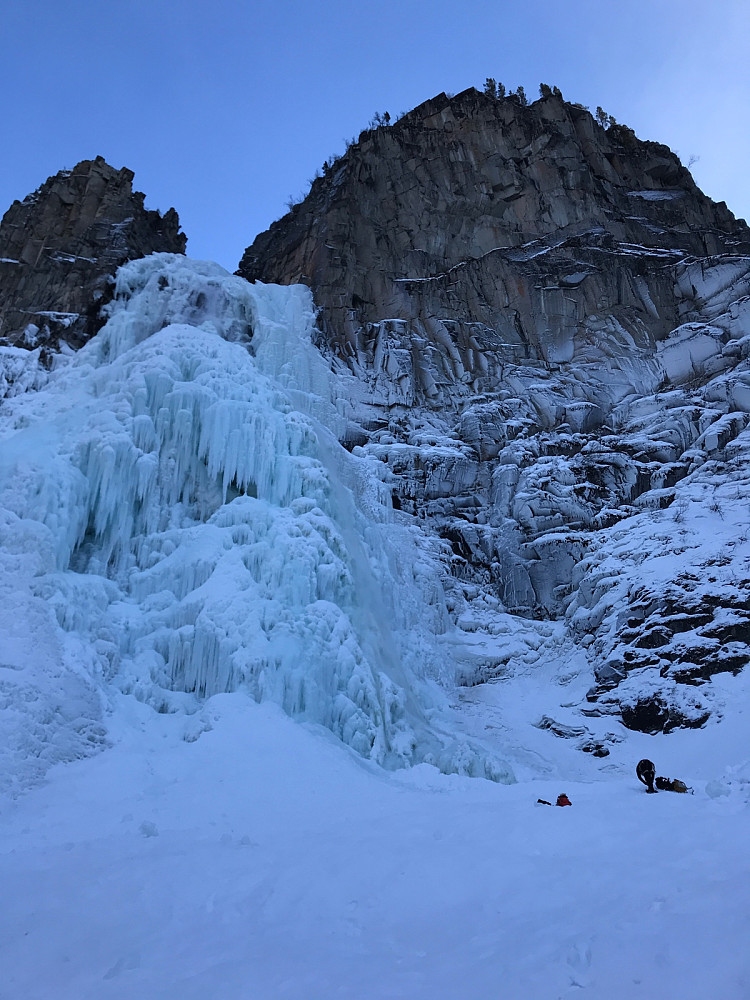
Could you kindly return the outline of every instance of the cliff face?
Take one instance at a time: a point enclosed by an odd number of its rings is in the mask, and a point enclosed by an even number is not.
[[[750,663],[750,580],[730,537],[742,518],[732,498],[742,495],[750,454],[750,229],[704,195],[669,148],[640,140],[625,126],[600,127],[589,113],[552,95],[526,107],[469,90],[452,99],[440,94],[392,125],[366,132],[312,187],[308,197],[249,246],[237,272],[252,280],[309,284],[320,309],[321,344],[338,376],[338,408],[350,421],[341,438],[348,447],[360,446],[388,467],[395,508],[446,544],[446,577],[459,623],[485,637],[488,650],[509,627],[505,615],[565,621],[566,635],[590,655],[596,680],[585,715],[616,713],[631,728],[654,731],[702,723],[720,708],[709,678]],[[520,660],[511,643],[506,651],[478,657],[461,669],[467,684],[505,674]]]
[[[750,248],[750,231],[726,209],[705,197],[668,147],[640,141],[625,127],[601,128],[589,113],[552,95],[524,108],[513,99],[495,100],[472,89],[449,100],[444,94],[420,106],[392,126],[368,131],[312,188],[306,200],[254,241],[243,256],[238,273],[251,280],[309,284],[321,309],[321,329],[337,353],[368,369],[383,339],[406,355],[436,350],[447,379],[476,382],[475,389],[495,384],[498,361],[532,357],[558,363],[597,346],[598,330],[590,323],[591,314],[612,316],[638,345],[650,344],[676,325],[679,311],[668,266],[691,256],[702,257]],[[435,390],[423,376],[419,357],[403,357],[406,399],[429,398]]]
[[[738,673],[750,660],[750,576],[745,555],[750,452],[750,230],[703,194],[667,147],[639,141],[625,126],[599,127],[589,113],[552,96],[524,108],[512,99],[497,101],[472,90],[451,99],[441,94],[389,127],[369,131],[314,183],[306,200],[254,241],[243,257],[239,273],[250,280],[311,285],[319,311],[319,344],[331,369],[340,441],[371,456],[391,489],[394,518],[414,528],[444,573],[442,581],[455,622],[473,638],[456,646],[457,675],[471,685],[535,661],[540,643],[566,643],[572,657],[590,657],[594,683],[584,715],[617,714],[631,728],[654,731],[701,724],[723,708],[714,675]],[[0,392],[20,394],[44,380],[35,346],[80,345],[97,329],[115,268],[126,259],[185,248],[176,214],[147,212],[127,170],[115,171],[99,159],[57,176],[7,213],[0,228]],[[605,756],[607,747],[586,737],[584,749]]]
[[[21,202],[15,201],[0,222],[0,342],[17,346],[55,348],[61,339],[77,348],[101,326],[100,309],[109,294],[109,279],[123,262],[160,251],[184,253],[187,239],[180,231],[178,214],[172,208],[163,215],[144,208],[144,194],[132,191],[133,172],[125,168],[116,170],[99,157],[92,161],[83,161],[70,171],[61,171]]]

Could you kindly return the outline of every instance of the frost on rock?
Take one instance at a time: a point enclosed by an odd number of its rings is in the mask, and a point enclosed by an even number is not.
[[[242,688],[279,704],[290,715],[323,725],[361,754],[391,767],[427,760],[442,768],[510,780],[510,771],[473,750],[438,734],[451,672],[437,637],[449,627],[438,571],[411,527],[394,523],[381,465],[371,457],[351,455],[337,443],[343,420],[332,397],[330,373],[310,341],[315,317],[310,293],[302,287],[253,286],[213,265],[162,253],[121,267],[107,324],[92,341],[52,372],[43,391],[9,398],[1,430],[0,501],[3,513],[2,553],[11,562],[15,583],[45,613],[55,649],[41,657],[19,655],[13,669],[33,695],[7,694],[12,712],[24,700],[45,705],[55,677],[65,672],[64,648],[87,695],[92,726],[101,717],[101,699],[112,684],[163,711],[195,711],[201,698]],[[49,706],[50,743],[68,726]]]
[[[39,363],[40,355],[40,350],[25,350],[20,348],[0,345],[0,401],[9,396],[40,388],[44,383],[46,374]]]
[[[466,684],[506,679],[524,658],[496,645],[484,605],[490,597],[514,620],[513,634],[531,635],[518,621],[554,619],[566,624],[565,639],[586,652],[589,697],[578,712],[617,715],[627,728],[653,733],[700,726],[724,712],[723,688],[749,662],[750,620],[745,469],[750,421],[750,257],[734,252],[702,258],[680,257],[659,266],[660,280],[669,277],[669,309],[646,279],[650,250],[629,244],[626,251],[638,268],[628,279],[638,306],[626,316],[613,307],[582,301],[572,328],[562,314],[538,313],[532,320],[540,352],[514,355],[474,325],[475,358],[463,349],[457,321],[433,314],[429,345],[412,323],[394,316],[370,325],[356,353],[330,356],[340,394],[339,409],[361,428],[363,451],[388,466],[395,506],[449,546],[445,586],[460,629],[471,621],[471,640],[482,655],[465,656],[458,643],[459,674]],[[551,294],[560,276],[551,266],[538,285]],[[693,536],[702,542],[700,554],[685,542]],[[508,304],[497,316],[506,320],[513,312]],[[467,330],[473,302],[465,300]],[[624,535],[634,541],[630,549],[618,540]],[[456,335],[445,342],[445,328]]]
[[[750,482],[750,433],[742,431],[727,450],[726,463],[707,461],[679,484],[667,508],[646,508],[599,535],[588,556],[577,565],[574,575],[575,592],[568,608],[568,622],[575,637],[586,636],[595,665],[595,683],[588,700],[596,703],[595,713],[620,712],[626,727],[652,733],[705,725],[711,715],[720,718],[726,706],[717,676],[738,674],[750,661],[750,553],[747,493]]]

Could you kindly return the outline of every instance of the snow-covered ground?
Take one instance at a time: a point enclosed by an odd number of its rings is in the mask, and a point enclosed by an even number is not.
[[[589,777],[526,780],[511,786],[439,772],[428,764],[390,773],[360,758],[320,729],[292,722],[278,708],[238,693],[212,697],[203,709],[206,731],[187,742],[184,717],[162,714],[121,695],[109,728],[116,745],[91,759],[55,767],[45,784],[3,809],[0,928],[3,1000],[207,1000],[327,1000],[332,997],[419,1000],[546,1000],[559,997],[657,998],[744,1000],[750,992],[750,863],[747,850],[749,770],[726,769],[730,747],[743,744],[739,728],[642,739],[629,753],[647,751],[667,770],[678,759],[695,795],[647,794],[628,765],[601,771],[588,756]],[[537,797],[552,799],[563,790],[573,800],[570,809],[536,805]],[[554,735],[538,734],[562,773]]]
[[[490,596],[446,578],[439,545],[412,517],[392,511],[386,470],[371,452],[339,446],[351,414],[310,340],[315,315],[306,289],[250,286],[213,265],[160,255],[121,268],[109,322],[95,339],[46,373],[33,352],[1,354],[0,504],[0,1000],[429,998],[532,1000],[569,996],[746,999],[750,994],[750,875],[746,830],[750,814],[749,677],[727,671],[711,678],[713,712],[704,728],[654,736],[628,731],[606,707],[582,713],[593,678],[591,652],[606,666],[628,640],[620,614],[638,585],[655,592],[649,630],[680,554],[695,571],[684,586],[699,600],[699,574],[724,594],[746,559],[745,461],[738,449],[731,488],[718,479],[724,466],[698,471],[675,510],[636,513],[600,536],[581,568],[581,586],[566,623],[512,617]],[[694,795],[646,795],[633,770],[643,755],[693,787]],[[742,629],[743,593],[716,626]],[[537,805],[565,791],[572,808]],[[590,649],[571,638],[581,625]],[[630,681],[637,694],[648,666]]]

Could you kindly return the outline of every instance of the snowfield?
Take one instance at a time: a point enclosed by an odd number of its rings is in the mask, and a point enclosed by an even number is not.
[[[0,771],[0,1000],[368,1000],[546,1000],[563,997],[745,1000],[750,995],[749,674],[734,668],[745,654],[744,629],[749,560],[747,431],[734,413],[726,460],[705,462],[679,482],[680,500],[662,508],[657,494],[599,533],[577,558],[566,618],[537,620],[509,615],[491,594],[447,575],[445,546],[413,516],[393,510],[386,452],[400,461],[397,442],[344,449],[353,404],[313,346],[314,308],[306,288],[250,285],[214,265],[159,254],[121,268],[108,323],[85,347],[43,370],[36,352],[0,352]],[[625,729],[605,687],[627,660],[639,631],[656,638],[642,656],[664,658],[661,670],[639,660],[619,688],[622,703],[671,687],[685,719],[704,727],[650,735]],[[660,774],[685,779],[695,793],[646,795],[634,766],[645,755]],[[628,415],[627,433],[652,435],[647,422],[690,402],[666,393]],[[727,658],[708,686],[685,677],[682,647]],[[461,467],[463,454],[447,436],[425,434],[402,459],[421,451]],[[715,618],[686,631],[681,607],[689,600],[717,607]],[[569,497],[565,463],[540,463],[553,497]],[[566,533],[553,524],[536,547],[568,545]],[[571,809],[539,805],[562,792],[572,799]],[[586,698],[595,682],[605,689],[594,707]]]
[[[546,1000],[560,997],[657,998],[744,1000],[750,988],[747,831],[750,770],[722,769],[722,750],[742,733],[711,731],[648,739],[630,751],[649,750],[656,761],[685,758],[695,795],[648,794],[625,764],[582,780],[536,779],[508,786],[439,772],[429,764],[390,773],[358,757],[323,732],[291,721],[271,704],[258,705],[241,693],[210,698],[200,715],[206,727],[199,739],[179,715],[162,715],[122,695],[109,722],[115,746],[93,758],[55,768],[46,784],[4,809],[0,926],[3,1000],[178,1000],[322,1000],[333,997],[381,1000]],[[536,805],[537,797],[552,799],[562,790],[572,798],[570,809]],[[707,735],[708,747],[690,752]]]

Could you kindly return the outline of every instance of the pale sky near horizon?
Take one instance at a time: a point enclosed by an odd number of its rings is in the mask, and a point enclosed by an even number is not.
[[[150,208],[177,208],[192,257],[214,259],[232,271],[253,237],[286,211],[286,198],[303,192],[325,157],[343,152],[345,140],[358,134],[377,110],[396,115],[443,91],[456,93],[493,75],[510,89],[522,84],[533,99],[541,81],[560,86],[566,99],[604,108],[643,137],[669,144],[685,161],[698,156],[692,170],[696,181],[714,200],[725,200],[736,216],[750,218],[750,57],[750,0],[564,0],[382,0],[377,5],[350,0],[211,0],[109,0],[3,0],[0,15],[0,93],[2,100],[0,212],[64,167],[100,154],[116,167],[130,166]]]

